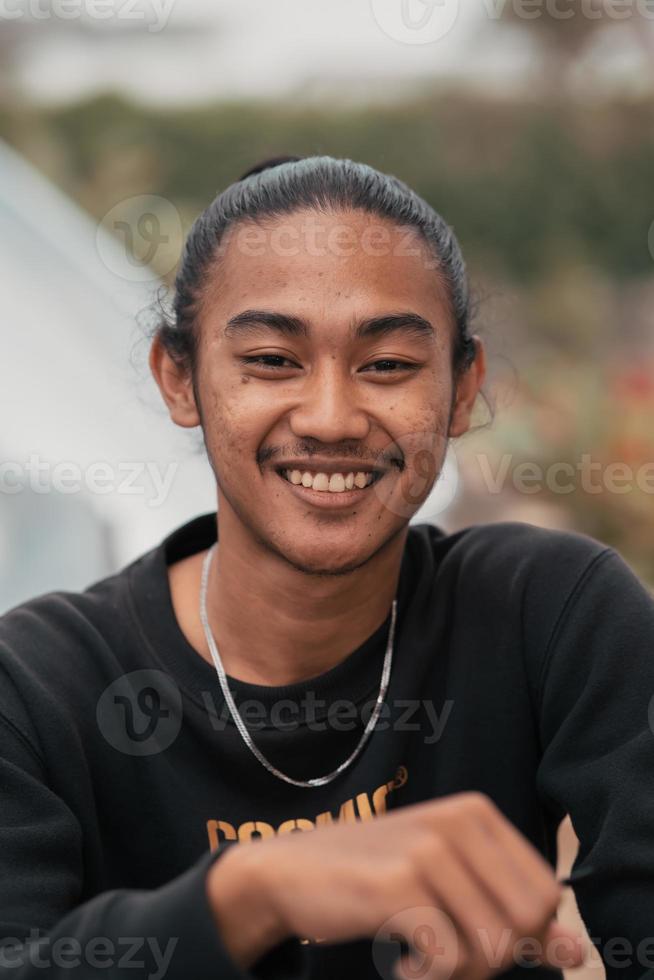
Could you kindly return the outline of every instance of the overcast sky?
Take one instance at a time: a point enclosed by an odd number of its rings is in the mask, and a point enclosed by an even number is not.
[[[97,1],[99,11],[106,10],[107,0],[62,0],[80,15],[65,22],[59,17],[39,20],[38,40],[32,43],[22,67],[22,83],[33,93],[44,99],[70,98],[90,89],[118,89],[157,102],[248,95],[263,96],[320,91],[322,80],[338,82],[355,97],[358,83],[365,94],[374,93],[381,79],[386,86],[378,95],[392,97],[394,83],[485,70],[501,71],[507,63],[514,69],[521,59],[513,38],[490,25],[495,41],[489,46],[485,31],[490,23],[481,0],[429,0],[430,6],[423,0],[138,0],[114,0],[114,16],[107,20],[87,16]],[[97,29],[94,33],[75,31],[82,21],[81,10]],[[409,27],[401,19],[401,3],[408,2]],[[30,4],[46,0],[11,0],[28,11]]]
[[[243,96],[274,97],[292,94],[313,97],[336,84],[343,96],[389,98],[401,94],[407,84],[448,76],[488,79],[491,84],[525,77],[531,53],[522,33],[497,25],[497,18],[506,0],[12,0],[4,5],[15,11],[41,11],[34,40],[26,50],[21,67],[21,84],[33,95],[46,100],[72,99],[93,90],[117,90],[150,101],[167,103]],[[68,17],[41,15],[49,2]],[[94,30],[78,30],[85,23]]]

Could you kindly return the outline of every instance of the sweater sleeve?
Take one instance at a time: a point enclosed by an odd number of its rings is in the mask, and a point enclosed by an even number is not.
[[[191,868],[161,887],[152,890],[114,889],[80,902],[83,886],[82,829],[68,806],[48,786],[31,743],[10,719],[0,715],[0,980],[62,980],[147,977],[154,980],[264,980],[299,980],[306,975],[306,956],[299,940],[291,939],[273,949],[247,973],[240,970],[230,958],[216,929],[205,888],[207,871],[232,843],[204,855]]]
[[[579,851],[571,872],[581,878],[573,887],[579,911],[605,966],[607,980],[639,980],[654,964],[654,599],[616,551],[606,548],[587,563],[562,609],[546,646],[538,690],[541,756],[537,774],[538,789],[547,807],[561,817],[568,812],[579,841]]]

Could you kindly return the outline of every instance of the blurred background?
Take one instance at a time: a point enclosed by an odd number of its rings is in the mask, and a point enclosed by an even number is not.
[[[51,588],[82,588],[154,546],[174,526],[216,505],[212,478],[198,433],[178,429],[169,420],[147,369],[148,336],[157,302],[172,281],[184,236],[198,213],[226,186],[261,158],[281,154],[330,154],[367,162],[406,181],[443,213],[460,238],[475,293],[475,329],[485,340],[490,361],[486,392],[495,417],[480,400],[476,430],[451,445],[443,475],[415,520],[430,520],[452,530],[471,523],[512,519],[587,533],[617,548],[650,588],[654,583],[654,5],[646,0],[524,0],[331,0],[330,4],[286,0],[3,0],[0,16],[0,210],[3,305],[0,375],[0,611]],[[568,821],[562,828],[562,866],[572,861],[576,842]]]

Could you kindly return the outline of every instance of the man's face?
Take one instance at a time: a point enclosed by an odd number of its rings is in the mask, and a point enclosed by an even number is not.
[[[267,221],[263,226],[244,221],[233,228],[205,288],[198,326],[200,332],[196,379],[205,443],[218,483],[219,526],[224,520],[296,567],[310,573],[339,573],[361,566],[402,530],[427,496],[443,464],[454,392],[451,367],[452,325],[433,256],[416,235],[362,211],[327,215],[304,211]]]

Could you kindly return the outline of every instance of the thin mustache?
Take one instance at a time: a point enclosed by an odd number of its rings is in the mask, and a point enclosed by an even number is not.
[[[327,459],[332,458],[340,460],[349,460],[353,463],[361,463],[373,465],[394,465],[402,469],[405,462],[396,454],[380,452],[374,455],[361,453],[354,455],[350,452],[346,453],[327,452],[322,449],[305,447],[301,450],[303,451],[287,454],[294,458],[310,458],[315,455],[320,455]],[[281,449],[275,448],[261,450],[257,455],[257,462],[262,465],[284,454]]]

